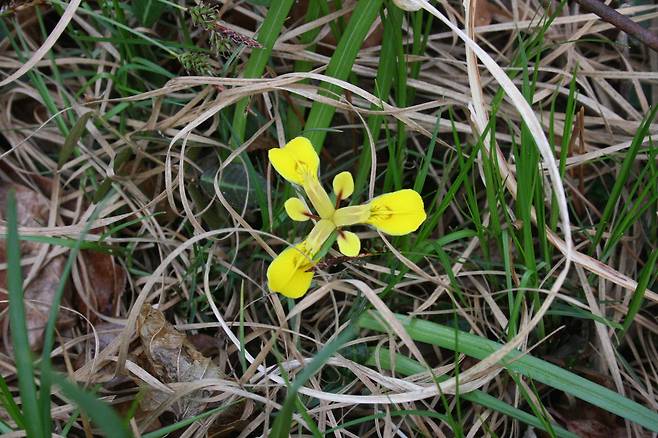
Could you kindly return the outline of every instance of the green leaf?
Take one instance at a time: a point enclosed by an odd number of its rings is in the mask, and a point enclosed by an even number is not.
[[[85,131],[85,126],[88,120],[94,115],[94,111],[89,111],[83,114],[82,114],[66,137],[59,154],[58,167],[61,168],[66,163],[74,151],[80,138]]]
[[[217,175],[218,169],[217,164],[207,167],[202,174],[200,180],[200,185],[205,194],[212,199],[215,195],[215,176],[218,176],[218,187],[227,201],[236,211],[240,212],[245,208],[255,208],[258,206],[257,191],[257,187],[265,187],[267,183],[264,177],[259,172],[253,172],[250,177],[247,166],[240,163],[231,163],[222,171],[221,178]]]
[[[615,392],[550,363],[514,349],[501,363],[505,368],[564,392],[645,427],[654,432],[658,432],[658,414],[643,406]],[[402,315],[396,315],[412,339],[456,351],[478,359],[483,359],[500,349],[502,345],[494,341],[428,321],[412,318]],[[372,313],[362,315],[358,322],[361,327],[384,332],[389,330]],[[459,342],[455,342],[458,336]]]
[[[201,420],[215,414],[221,413],[240,402],[238,401],[214,408],[193,417],[187,418],[173,424],[165,426],[160,429],[142,435],[142,438],[160,438],[170,434],[197,421]]]
[[[7,284],[9,296],[9,315],[11,336],[18,379],[19,391],[27,435],[31,437],[50,436],[50,425],[42,425],[39,413],[33,363],[27,332],[26,318],[23,297],[23,281],[20,263],[20,247],[18,229],[17,210],[14,190],[10,190],[7,197],[6,215],[7,229],[6,251],[7,255]]]
[[[623,189],[630,176],[632,168],[635,163],[635,159],[646,136],[647,136],[658,111],[658,104],[652,108],[643,121],[636,133],[632,141],[630,146],[625,153],[625,157],[621,167],[615,179],[615,182],[609,196],[603,212],[595,235],[593,241],[592,249],[598,245],[619,201]]]

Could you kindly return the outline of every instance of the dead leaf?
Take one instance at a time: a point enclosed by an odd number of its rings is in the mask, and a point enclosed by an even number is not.
[[[99,319],[94,312],[89,312],[87,306],[88,302],[98,313],[109,316],[117,316],[117,311],[119,300],[125,288],[127,279],[125,271],[110,255],[93,251],[81,251],[79,259],[80,264],[85,275],[83,282],[85,291],[79,291],[77,296],[80,311],[85,314],[93,322]],[[82,299],[82,293],[86,295]]]
[[[596,420],[590,419],[567,421],[566,424],[567,429],[582,438],[622,438],[627,436],[626,428],[622,427],[618,427],[612,428]]]
[[[148,364],[150,371],[164,383],[175,383],[192,382],[208,378],[222,378],[223,376],[218,366],[210,359],[199,352],[185,334],[179,332],[167,321],[163,313],[149,305],[143,305],[137,323],[137,328]],[[219,415],[213,426],[216,431],[216,436],[220,436],[228,430],[238,430],[237,426],[243,423],[245,419],[249,417],[253,409],[253,403],[249,401],[241,401],[232,405]],[[198,390],[180,399],[177,406],[173,406],[169,409],[175,413],[179,419],[196,415],[206,410],[207,404],[201,400],[209,395],[208,391]],[[156,391],[152,389],[141,405],[142,409],[157,409],[159,404],[165,402],[169,395]]]
[[[43,330],[47,323],[50,306],[59,284],[66,261],[65,254],[50,258],[47,254],[39,270],[30,282],[24,285],[24,294],[26,310],[26,323],[28,330],[28,339],[32,350],[37,350],[42,346]],[[47,222],[50,202],[44,196],[24,186],[12,183],[3,183],[0,187],[0,217],[4,218],[4,210],[9,189],[15,191],[17,210],[18,225],[31,227],[44,226]],[[20,250],[22,258],[38,256],[41,245],[33,242],[21,241]],[[0,299],[7,300],[7,287],[6,270],[1,270],[0,275]],[[2,238],[0,248],[0,263],[6,263],[6,251],[5,240]],[[73,321],[69,318],[65,320],[61,318],[58,323],[59,328]],[[32,265],[27,265],[22,267],[24,276],[30,272]],[[6,307],[6,303],[0,303],[0,311]]]
[[[77,304],[83,311],[88,310],[86,303],[90,303],[98,313],[109,315],[115,314],[120,296],[125,288],[126,274],[122,267],[116,263],[111,255],[83,249],[79,255],[83,268],[83,290],[78,291]],[[31,348],[36,351],[41,347],[43,331],[47,322],[50,305],[58,288],[68,255],[64,254],[52,257],[47,253],[36,273],[28,283],[23,285],[26,308],[26,323],[29,331],[28,336]],[[50,211],[50,201],[46,196],[26,186],[10,182],[3,182],[0,186],[0,218],[3,217],[8,191],[15,190],[18,225],[29,227],[42,227],[47,225]],[[42,249],[43,244],[23,240],[20,244],[21,259],[37,257]],[[52,189],[53,180],[43,177],[38,177],[34,184],[49,195]],[[75,320],[72,314],[67,312],[61,312],[57,323],[60,329],[70,326]],[[6,270],[1,270],[0,275],[0,300],[7,300],[6,283]],[[6,263],[5,243],[2,239],[0,246],[0,263]],[[63,305],[70,305],[70,291],[67,287],[63,299]],[[86,311],[87,315],[93,322],[98,320],[97,313]],[[31,270],[33,265],[24,265],[23,270],[24,278]],[[0,303],[0,312],[7,305]],[[84,294],[85,299],[80,298]]]
[[[619,417],[600,408],[578,399],[573,399],[566,396],[562,395],[554,406],[555,417],[564,422],[566,428],[580,437],[589,438],[619,438],[628,436],[622,422],[619,421]]]

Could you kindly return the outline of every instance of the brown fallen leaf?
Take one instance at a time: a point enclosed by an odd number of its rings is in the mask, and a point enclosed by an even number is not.
[[[76,301],[79,307],[93,323],[98,320],[97,313],[108,315],[115,315],[120,297],[125,288],[126,274],[122,267],[116,263],[111,255],[83,249],[78,257],[81,265],[82,289],[77,291]],[[43,330],[47,322],[50,306],[59,285],[68,255],[65,253],[51,258],[47,253],[35,274],[28,283],[24,284],[24,293],[26,309],[26,323],[29,331],[28,338],[32,349],[37,350],[41,347]],[[47,225],[50,209],[50,202],[47,197],[29,187],[11,182],[1,182],[0,187],[0,218],[4,217],[4,211],[9,190],[15,190],[18,226],[41,227]],[[38,257],[44,244],[21,240],[20,249],[22,259]],[[51,192],[54,180],[39,176],[34,182],[35,185],[47,195]],[[61,312],[57,323],[60,329],[71,325],[75,320],[72,314],[67,312]],[[6,283],[6,270],[1,270],[0,275],[0,300],[7,300]],[[0,263],[6,263],[5,241],[0,239]],[[62,301],[62,305],[70,305],[71,289],[67,287]],[[22,272],[25,277],[31,270],[33,265],[25,265]],[[7,304],[0,303],[0,312]],[[95,311],[89,311],[88,302]]]
[[[623,438],[628,436],[625,427],[614,427],[612,428],[603,423],[593,419],[583,419],[581,420],[577,420],[567,421],[566,424],[567,429],[582,438]]]
[[[185,334],[178,332],[166,319],[163,313],[147,304],[142,307],[137,323],[137,328],[146,358],[149,371],[157,377],[164,383],[174,383],[195,382],[202,379],[223,377],[219,367],[210,359],[199,352]],[[232,430],[239,430],[253,410],[253,403],[249,401],[241,401],[229,405],[226,411],[220,413],[212,427],[215,431],[214,435],[219,436]],[[193,416],[205,411],[209,407],[202,399],[210,394],[209,391],[199,390],[182,397],[176,405],[168,408],[180,419]],[[145,410],[155,410],[168,399],[168,395],[151,389],[151,394],[145,397],[140,407]]]
[[[553,408],[554,414],[556,418],[563,422],[566,428],[580,437],[587,438],[619,438],[627,436],[626,429],[618,417],[600,408],[578,399],[574,399],[561,395],[556,402]]]
[[[46,255],[38,271],[29,283],[24,284],[24,295],[26,310],[26,321],[29,344],[33,350],[38,350],[42,344],[42,335],[48,319],[48,313],[55,293],[58,287],[66,261],[66,255],[51,257]],[[17,210],[17,217],[19,226],[38,227],[47,223],[50,202],[42,195],[24,186],[6,182],[0,185],[0,218],[4,218],[4,211],[9,190],[15,190]],[[21,258],[36,257],[42,244],[27,241],[20,241]],[[7,300],[7,287],[6,270],[1,270],[0,275],[0,300]],[[0,242],[0,263],[6,263],[6,242],[3,238]],[[58,326],[68,325],[72,320],[60,318]],[[23,269],[23,275],[27,276],[33,265],[25,265]],[[0,302],[0,311],[8,305]]]
[[[491,24],[493,16],[493,7],[488,0],[476,0],[476,9],[475,26],[483,26]]]
[[[127,279],[125,271],[115,260],[111,255],[93,251],[81,251],[78,259],[84,275],[83,283],[84,291],[78,291],[77,298],[79,310],[93,322],[99,320],[94,312],[90,312],[86,304],[88,304],[99,313],[108,316],[117,316],[117,311],[119,300],[125,288]]]

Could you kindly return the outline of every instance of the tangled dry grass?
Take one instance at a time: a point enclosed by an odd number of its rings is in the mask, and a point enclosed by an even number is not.
[[[37,349],[46,311],[70,249],[61,242],[83,238],[87,247],[74,265],[62,308],[53,360],[56,367],[125,414],[138,399],[129,425],[136,437],[220,406],[228,407],[182,428],[182,436],[267,436],[281,407],[289,384],[321,350],[349,325],[352,309],[367,302],[389,326],[389,333],[363,330],[299,389],[305,409],[294,413],[294,433],[307,434],[312,421],[320,431],[338,436],[527,436],[528,426],[508,415],[453,395],[477,390],[530,412],[531,399],[546,415],[576,434],[646,436],[643,427],[502,369],[498,361],[516,348],[575,372],[655,411],[658,370],[655,273],[629,330],[618,338],[650,253],[656,250],[656,126],[651,119],[615,212],[619,224],[627,206],[645,207],[622,229],[605,227],[601,242],[593,242],[610,192],[648,112],[658,101],[658,56],[575,5],[527,1],[423,2],[428,34],[423,53],[409,54],[415,43],[413,15],[405,14],[400,49],[416,73],[382,100],[377,91],[384,25],[377,17],[346,81],[330,77],[324,71],[336,46],[332,25],[348,20],[356,2],[344,1],[340,9],[306,23],[301,14],[288,19],[275,42],[265,74],[257,78],[240,77],[253,49],[239,45],[209,63],[214,75],[190,76],[170,53],[175,42],[207,44],[207,31],[194,27],[175,9],[151,27],[103,27],[101,5],[76,1],[30,6],[8,15],[0,48],[0,89],[1,177],[4,185],[25,192],[20,234],[58,239],[21,246],[33,317],[33,349]],[[301,236],[301,229],[282,220],[283,187],[268,166],[266,150],[289,140],[289,117],[302,117],[318,102],[337,109],[321,155],[326,181],[341,170],[365,169],[364,198],[380,192],[390,165],[391,144],[404,132],[403,181],[413,185],[416,172],[427,162],[427,178],[422,190],[434,223],[422,240],[399,243],[362,229],[368,255],[344,263],[328,264],[307,296],[294,303],[268,291],[264,274],[271,257]],[[413,339],[394,313],[433,320],[506,345],[481,361]],[[247,2],[222,2],[220,26],[254,39],[269,9]],[[59,434],[72,417],[71,434],[93,434],[88,422],[78,419],[75,404],[55,396],[51,411]],[[621,13],[653,28],[658,24],[658,5],[633,3],[618,8]],[[248,98],[249,137],[236,144],[231,125],[233,107]],[[14,391],[16,371],[5,317],[0,369]],[[425,372],[409,375],[380,361],[379,350],[418,361]],[[547,15],[558,14],[541,35],[541,49],[519,64],[519,40],[538,35]],[[537,255],[536,281],[528,280],[523,240],[528,229]],[[525,186],[529,177],[520,157],[528,149],[535,151],[539,189]],[[527,294],[513,313],[508,296],[521,290]],[[383,130],[372,136],[372,116],[381,116]],[[364,144],[371,150],[372,163],[358,161]],[[299,39],[311,30],[319,31],[313,45]],[[129,54],[130,43],[116,43],[119,38],[146,46]],[[335,84],[340,96],[326,94],[322,84]],[[647,198],[637,198],[636,185],[647,186]],[[526,72],[535,79],[530,99]],[[541,200],[528,201],[527,192],[540,193]],[[441,412],[451,421],[422,413]],[[301,61],[309,64],[308,71],[295,69]],[[510,320],[516,321],[516,333],[509,333]],[[45,39],[39,26],[51,29]]]

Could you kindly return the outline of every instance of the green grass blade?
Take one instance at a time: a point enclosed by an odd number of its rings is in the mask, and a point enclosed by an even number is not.
[[[395,69],[395,33],[387,23],[388,17],[383,20],[384,26],[383,37],[378,66],[377,75],[375,82],[375,94],[381,102],[387,101],[393,82],[393,76],[389,73]],[[371,152],[369,138],[365,136],[361,149],[361,153],[358,161],[360,164],[355,176],[355,190],[354,199],[356,199],[366,187],[366,179],[369,175],[371,162]],[[369,116],[367,124],[374,142],[378,140],[382,126],[383,116],[377,114]],[[375,110],[382,109],[379,105],[372,104],[371,109]]]
[[[60,281],[50,304],[50,308],[48,320],[44,332],[44,339],[40,364],[41,384],[38,403],[40,404],[42,424],[49,424],[52,422],[51,413],[51,382],[50,378],[52,375],[50,355],[55,341],[55,328],[59,313],[60,304],[65,290],[69,275],[74,265],[83,242],[87,233],[105,204],[101,202],[92,213],[85,225],[77,240],[75,245],[70,252],[61,275]]]
[[[446,422],[448,421],[446,416],[434,411],[420,410],[392,410],[389,412],[382,412],[358,418],[342,423],[340,425],[327,430],[324,434],[326,436],[336,431],[359,425],[371,421],[384,418],[388,415],[392,417],[405,416],[416,416],[434,418]]]
[[[14,191],[10,190],[7,198],[6,215],[8,233],[6,241],[7,265],[7,284],[9,296],[9,315],[11,335],[18,378],[18,384],[27,435],[31,437],[50,436],[50,425],[42,425],[39,413],[34,371],[28,336],[23,298],[23,281],[20,263],[20,247],[18,231],[17,210]]]
[[[650,256],[648,261],[642,270],[639,277],[638,284],[629,304],[627,313],[622,324],[622,329],[619,338],[622,339],[634,320],[635,316],[641,308],[646,290],[649,284],[658,263],[658,249],[654,249],[653,253]]]
[[[644,120],[635,135],[630,146],[626,152],[625,157],[620,170],[615,179],[614,184],[603,212],[593,242],[592,249],[597,246],[613,213],[621,195],[622,190],[626,184],[636,157],[644,140],[647,135],[658,110],[658,105],[655,105]]]
[[[423,156],[419,171],[415,179],[413,189],[421,194],[424,186],[427,175],[429,171],[429,166],[433,157],[437,139],[439,134],[440,123],[441,119],[441,112],[439,112],[436,119],[437,121],[425,155]]]
[[[475,390],[467,393],[460,393],[460,397],[468,401],[496,411],[513,418],[531,426],[546,430],[541,420],[530,414],[522,410],[508,404],[480,390]],[[385,369],[394,371],[399,374],[406,376],[422,373],[428,371],[423,365],[414,360],[396,353],[394,354],[395,360],[391,361],[391,351],[385,348],[370,348],[371,355],[365,364],[371,367],[380,366]],[[578,436],[556,425],[552,425],[558,437],[573,438]],[[375,352],[379,353],[378,357]]]
[[[360,0],[352,14],[348,24],[329,63],[325,75],[343,80],[347,79],[357,55],[369,30],[379,13],[383,0]],[[319,151],[327,134],[326,129],[330,124],[335,112],[335,107],[318,102],[314,102],[305,126],[305,135]],[[332,97],[341,93],[341,88],[335,85],[325,84],[321,87],[327,91],[327,95]]]
[[[505,360],[500,364],[509,370],[515,372],[564,392],[638,424],[654,432],[658,432],[658,413],[651,410],[619,394],[550,363],[519,351],[514,351],[506,356]],[[456,341],[457,331],[453,328],[418,319],[412,319],[403,315],[396,315],[412,339],[452,350],[456,350]],[[459,331],[459,352],[478,359],[483,359],[501,348],[501,344],[472,334]],[[373,314],[365,314],[358,320],[361,327],[388,333],[388,330]]]
[[[64,376],[54,373],[48,377],[61,389],[65,397],[74,402],[103,432],[103,436],[110,438],[128,438],[131,436],[125,428],[121,419],[114,410],[110,408],[107,404],[101,401],[94,395],[80,388],[76,385],[67,380]]]
[[[76,149],[78,142],[86,129],[86,123],[94,115],[94,111],[88,111],[81,116],[77,121],[66,137],[63,145],[59,152],[58,167],[61,168],[69,159]]]
[[[25,429],[25,423],[24,418],[18,406],[15,401],[11,392],[4,378],[0,374],[0,404],[5,407],[6,411],[12,419],[20,429]]]
[[[288,15],[294,0],[278,0],[272,3],[264,20],[258,32],[257,40],[264,47],[254,49],[248,61],[243,74],[244,78],[253,78],[261,75],[269,59],[275,42],[283,27],[283,23]],[[236,104],[232,127],[233,133],[233,144],[238,145],[243,142],[245,134],[247,117],[246,109],[250,99],[245,98]]]
[[[217,407],[195,416],[188,418],[154,431],[142,435],[142,438],[161,438],[185,427],[195,422],[203,419],[215,414],[223,412],[235,404],[234,402],[229,404]]]
[[[305,110],[303,107],[298,107],[291,101],[286,114],[286,131],[290,139],[291,138],[298,136],[302,129],[304,120]],[[314,41],[320,33],[321,28],[317,28],[300,35],[299,42],[307,47],[307,50],[315,50],[315,46]],[[321,11],[320,1],[309,1],[304,21],[305,23],[309,23],[319,18]],[[309,61],[305,60],[297,60],[294,64],[293,71],[298,72],[307,72],[312,70],[314,64]],[[306,83],[306,80],[301,83]]]
[[[290,386],[289,390],[282,408],[277,415],[269,435],[273,438],[289,438],[293,412],[298,399],[297,394],[299,390],[314,374],[318,372],[331,356],[357,335],[356,325],[351,323],[337,336],[330,342],[326,344],[322,350],[320,350],[310,363],[304,367],[303,371],[298,375]]]

